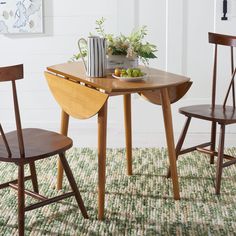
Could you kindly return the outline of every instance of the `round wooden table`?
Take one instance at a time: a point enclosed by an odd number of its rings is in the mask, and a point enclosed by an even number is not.
[[[148,79],[138,82],[127,82],[121,81],[110,76],[103,78],[91,78],[87,77],[82,63],[78,62],[72,62],[47,67],[45,74],[49,87],[52,93],[62,110],[61,121],[61,133],[67,135],[68,130],[69,116],[79,119],[87,119],[98,114],[98,219],[103,219],[104,215],[105,190],[106,168],[106,146],[107,112],[107,101],[110,96],[114,96],[123,95],[124,99],[124,115],[125,121],[126,143],[127,171],[127,175],[132,175],[132,143],[131,120],[131,93],[137,93],[151,103],[162,106],[168,151],[173,187],[174,199],[180,199],[179,190],[178,178],[176,166],[176,159],[172,120],[171,108],[170,104],[179,100],[188,90],[192,83],[189,78],[160,70],[148,68]],[[58,161],[58,171],[57,188],[62,189],[63,170],[60,161]],[[144,73],[146,69],[142,67]]]

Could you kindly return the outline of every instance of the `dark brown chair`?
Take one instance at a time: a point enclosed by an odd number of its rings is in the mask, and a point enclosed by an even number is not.
[[[212,99],[211,104],[207,105],[197,105],[180,108],[179,112],[187,117],[187,119],[181,135],[176,146],[176,157],[178,158],[179,155],[187,153],[192,151],[197,150],[210,155],[210,163],[213,164],[214,162],[214,156],[217,156],[216,182],[215,189],[215,194],[220,194],[221,179],[222,173],[222,169],[236,163],[236,158],[225,154],[224,152],[225,132],[225,126],[236,123],[235,96],[235,90],[234,79],[236,71],[234,64],[234,54],[233,56],[234,47],[236,47],[236,36],[232,36],[212,33],[209,33],[209,43],[215,44],[214,63],[213,69],[212,92]],[[222,45],[228,47],[230,51],[230,56],[229,61],[231,61],[231,78],[229,86],[224,100],[222,105],[216,105],[216,93],[217,71],[217,53],[218,45]],[[210,142],[205,143],[192,147],[182,150],[182,146],[184,142],[190,122],[192,117],[195,118],[210,121],[211,123],[211,135]],[[218,123],[220,127],[220,133],[218,151],[217,153],[216,149],[216,129]],[[232,91],[232,103],[230,107],[226,105],[229,95]],[[223,163],[223,158],[230,160]],[[167,175],[169,178],[170,174],[170,169]],[[209,146],[209,150],[205,148]]]
[[[69,138],[57,133],[45,130],[32,128],[22,130],[16,88],[16,80],[23,78],[23,65],[17,65],[13,66],[0,68],[0,82],[7,81],[11,81],[12,85],[14,107],[16,126],[16,130],[5,134],[0,123],[0,161],[13,163],[18,166],[18,180],[14,180],[0,185],[0,189],[4,188],[9,186],[18,191],[18,225],[19,235],[24,235],[24,224],[25,212],[41,207],[72,196],[75,196],[76,200],[84,218],[88,218],[87,212],[85,208],[74,178],[72,172],[64,155],[65,151],[72,147],[72,140]],[[58,154],[72,189],[72,191],[49,199],[39,194],[35,165],[35,160],[37,160],[46,158]],[[25,194],[42,201],[25,207]],[[25,180],[31,180],[33,185],[33,191],[25,189],[24,184]],[[24,171],[24,165],[29,164],[31,173],[29,176],[25,176]]]

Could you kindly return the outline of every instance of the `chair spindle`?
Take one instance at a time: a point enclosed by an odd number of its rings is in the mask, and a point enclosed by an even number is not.
[[[215,46],[214,60],[213,75],[212,91],[212,107],[213,111],[215,109],[215,105],[216,91],[216,82],[217,66],[217,43]]]
[[[231,45],[231,72],[233,75],[234,67],[234,59],[233,48]],[[233,106],[235,109],[235,84],[233,79],[232,86],[232,92]]]
[[[25,156],[24,144],[22,130],[20,116],[18,101],[17,95],[16,88],[15,80],[12,80],[13,99],[14,103],[15,116],[17,132],[18,140],[19,147],[20,153],[21,158],[24,158]]]
[[[233,72],[230,84],[228,88],[226,96],[224,101],[223,106],[225,108],[227,101],[230,91],[230,90],[234,83],[234,79],[236,71],[236,66]],[[235,95],[233,92],[233,103],[235,103]],[[235,109],[235,106],[234,107]]]

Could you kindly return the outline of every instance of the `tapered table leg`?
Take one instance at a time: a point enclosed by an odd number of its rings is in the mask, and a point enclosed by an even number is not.
[[[126,145],[126,150],[127,168],[127,173],[128,175],[132,175],[132,130],[131,113],[131,94],[127,94],[125,95],[124,96],[124,121],[125,127]]]
[[[98,115],[98,219],[101,220],[103,219],[104,215],[105,193],[105,189],[106,169],[106,143],[107,123],[107,102],[106,102],[99,112]]]
[[[176,155],[176,160],[178,160],[178,157],[185,139],[190,123],[191,119],[191,117],[188,117],[186,121],[183,129],[180,136],[177,144],[175,149]],[[170,178],[171,174],[170,166],[168,169],[167,178]]]
[[[170,166],[172,182],[173,186],[174,197],[175,201],[180,199],[179,191],[179,187],[177,171],[176,164],[176,156],[173,131],[172,117],[171,110],[170,101],[167,88],[163,88],[162,90],[161,88],[161,97],[163,114],[165,129],[167,143],[168,151]]]
[[[69,116],[66,112],[62,110],[61,115],[61,134],[65,135],[66,136],[67,136],[68,130],[69,120]],[[63,175],[63,166],[60,160],[61,159],[58,159],[58,163],[57,178],[57,190],[58,190],[62,189]]]

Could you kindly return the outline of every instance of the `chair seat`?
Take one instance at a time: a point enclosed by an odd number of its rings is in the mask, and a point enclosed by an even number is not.
[[[196,105],[184,107],[180,108],[179,111],[180,113],[185,115],[189,117],[193,117],[201,119],[206,120],[217,122],[223,124],[229,124],[236,123],[236,110],[231,106],[225,106],[225,108],[221,105],[216,105],[214,111],[209,103],[205,105]]]
[[[63,152],[72,147],[72,140],[69,138],[60,134],[54,132],[41,129],[29,128],[22,130],[25,149],[25,157],[23,160],[25,162],[35,161],[36,160],[41,159]],[[19,162],[23,159],[20,159],[20,155],[16,130],[5,134],[12,154],[13,155],[9,158],[4,144],[1,135],[0,138],[0,160],[7,162]]]

